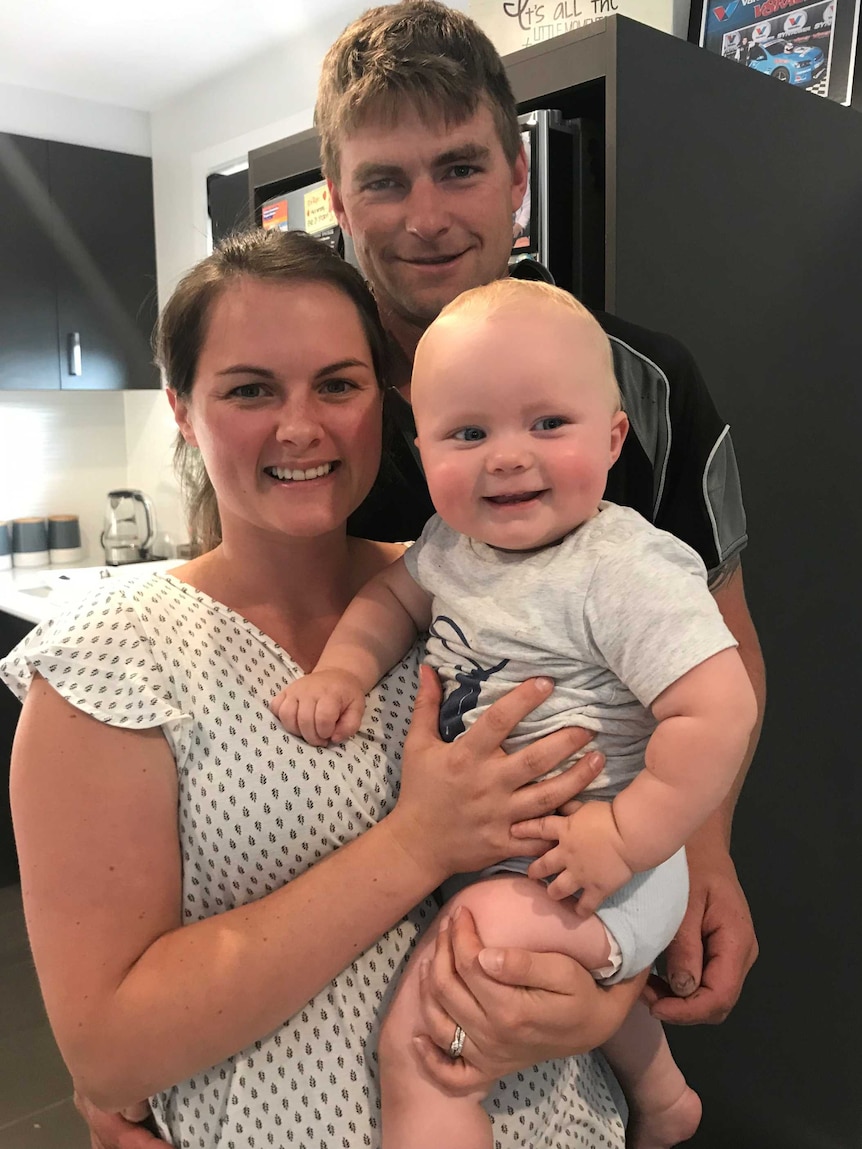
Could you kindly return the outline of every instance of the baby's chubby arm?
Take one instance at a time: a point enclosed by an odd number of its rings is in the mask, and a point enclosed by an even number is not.
[[[284,688],[272,703],[272,710],[287,729],[313,745],[323,745],[348,739],[359,729],[365,706],[365,696],[388,670],[403,657],[419,633],[427,629],[430,622],[431,599],[411,576],[403,560],[399,558],[365,585],[352,600],[328,640],[314,671]]]
[[[658,724],[646,748],[645,768],[612,802],[588,801],[567,817],[553,816],[512,828],[515,834],[558,842],[555,846],[530,866],[530,877],[541,878],[559,875],[549,887],[550,896],[561,899],[583,889],[577,910],[583,917],[595,911],[602,901],[637,873],[659,864],[676,852],[722,801],[732,785],[744,756],[756,718],[756,702],[750,681],[736,649],[727,649],[708,658],[665,689],[651,705]]]

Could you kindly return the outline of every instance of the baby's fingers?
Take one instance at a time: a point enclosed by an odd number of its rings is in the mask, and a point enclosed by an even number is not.
[[[332,732],[332,741],[338,743],[344,742],[355,735],[360,727],[365,708],[365,700],[364,698],[348,705],[339,718]]]
[[[548,841],[559,841],[565,824],[565,819],[554,814],[548,816],[530,819],[513,824],[511,828],[512,836],[518,838],[536,838]]]
[[[528,869],[528,876],[535,880],[546,879],[558,874],[565,868],[565,862],[557,849],[550,849],[531,863]]]
[[[298,698],[294,692],[282,690],[273,700],[269,706],[278,720],[291,734],[301,735],[298,718]]]
[[[587,918],[594,914],[602,903],[604,899],[603,891],[597,887],[593,886],[584,888],[579,898],[574,904],[575,913],[581,918]]]
[[[580,887],[579,881],[567,870],[563,870],[547,887],[547,893],[554,900],[560,901],[573,896],[577,892]]]
[[[325,732],[327,724],[326,719],[320,724],[318,712],[320,700],[313,696],[305,695],[299,700],[297,708],[297,722],[301,737],[309,744],[315,746],[322,746],[328,744],[334,719],[329,722],[329,733]]]

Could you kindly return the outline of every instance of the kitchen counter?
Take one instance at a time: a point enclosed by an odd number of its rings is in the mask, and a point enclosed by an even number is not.
[[[130,564],[118,567],[92,566],[87,559],[78,563],[27,569],[17,568],[0,572],[0,611],[36,624],[44,620],[61,605],[82,596],[106,578],[127,580],[146,577],[155,571],[164,570],[182,564],[185,560],[174,559]]]

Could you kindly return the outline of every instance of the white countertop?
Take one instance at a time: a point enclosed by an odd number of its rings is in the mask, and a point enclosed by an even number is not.
[[[84,559],[81,563],[27,569],[22,568],[0,571],[0,611],[34,623],[42,622],[57,606],[81,596],[107,578],[127,580],[146,577],[155,571],[168,569],[187,560],[173,559],[122,565],[118,567],[94,566]]]

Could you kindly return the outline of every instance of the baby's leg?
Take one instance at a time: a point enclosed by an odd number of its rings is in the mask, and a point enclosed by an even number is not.
[[[421,941],[404,972],[391,1007],[382,1025],[379,1048],[384,1149],[491,1149],[493,1141],[490,1119],[481,1105],[482,1095],[454,1096],[443,1091],[426,1076],[412,1046],[413,1036],[422,1031],[418,972],[424,957],[429,956],[437,930],[433,926]],[[465,888],[448,903],[444,912],[450,912],[457,906],[466,906],[475,918],[478,933],[487,947],[513,946],[537,951],[569,953],[591,970],[606,964],[610,948],[604,927],[595,917],[583,921],[574,914],[570,903],[552,901],[541,884],[523,876],[507,872]],[[470,1060],[469,1032],[463,1055]],[[453,1038],[458,1019],[453,1017]]]
[[[674,1060],[661,1024],[642,1002],[638,1002],[616,1033],[602,1048],[622,1087],[630,1106],[630,1118],[627,1128],[626,1149],[666,1149],[692,1137],[697,1129],[701,1119],[701,1104],[698,1095],[688,1086],[682,1073]]]

